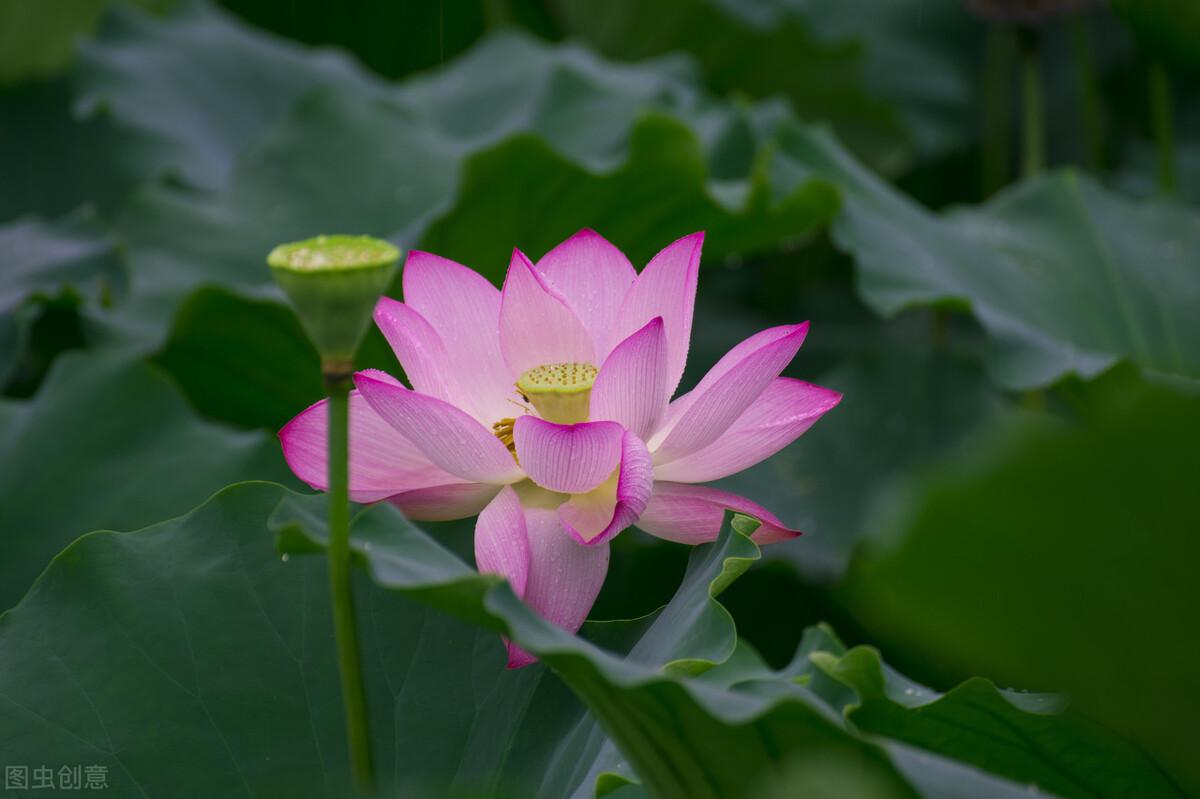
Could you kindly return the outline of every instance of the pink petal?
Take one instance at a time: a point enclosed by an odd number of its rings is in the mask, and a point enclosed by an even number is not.
[[[668,347],[668,395],[673,394],[683,373],[690,341],[699,264],[704,235],[702,232],[689,235],[669,245],[653,258],[640,275],[623,300],[615,340],[622,341],[655,317],[663,317]]]
[[[781,377],[775,379],[738,419],[717,439],[703,448],[657,467],[655,476],[661,480],[688,483],[713,481],[746,469],[778,452],[805,432],[823,415],[839,403],[842,395],[838,392],[798,380]]]
[[[516,595],[520,597],[525,595],[530,566],[530,550],[526,528],[525,515],[515,490],[505,485],[480,514],[476,523],[474,542],[477,569],[481,573],[499,574],[507,579]]]
[[[448,355],[446,370],[454,375],[459,389],[472,399],[472,404],[481,419],[495,421],[514,413],[508,398],[516,398],[513,384],[517,376],[510,372],[502,357],[499,341],[500,293],[490,282],[474,271],[453,261],[419,251],[410,251],[403,272],[403,288],[405,303],[422,316],[437,333]]]
[[[605,360],[594,383],[591,399],[591,418],[597,420],[610,420],[618,422],[643,439],[647,439],[656,428],[668,405],[668,349],[662,317],[655,317],[643,327],[616,346]]]
[[[499,487],[492,484],[468,482],[456,482],[409,490],[389,497],[388,501],[395,505],[410,519],[416,521],[446,521],[466,518],[478,514],[496,495]]]
[[[356,502],[376,502],[398,493],[441,483],[453,483],[457,479],[430,462],[416,446],[375,413],[358,391],[351,391],[349,401],[350,452],[349,475],[351,499]],[[327,490],[327,400],[322,400],[299,414],[278,432],[286,462],[298,478],[317,490]]]
[[[455,404],[460,393],[454,389],[453,376],[447,366],[450,360],[444,345],[436,331],[418,312],[403,303],[383,296],[377,303],[373,316],[376,323],[396,355],[411,385],[417,391]]]
[[[736,346],[713,367],[692,392],[676,400],[668,414],[668,425],[656,435],[652,446],[657,464],[664,464],[707,446],[728,429],[792,360],[804,340],[808,327],[806,323],[768,329],[752,336]]]
[[[559,507],[559,516],[564,528],[581,544],[593,546],[606,542],[636,522],[649,500],[654,482],[653,465],[648,451],[642,440],[629,431],[625,431],[622,440],[622,458],[615,484],[606,483],[588,494],[576,495]]]
[[[468,481],[500,484],[516,482],[524,476],[507,449],[493,433],[465,412],[441,400],[409,390],[380,372],[369,370],[355,374],[356,386],[373,409],[388,423],[416,445],[430,461],[451,474]]]
[[[589,333],[596,348],[597,356],[608,351],[615,342],[613,338],[622,301],[637,277],[637,273],[623,253],[595,231],[583,229],[547,253],[536,265],[539,272],[561,293]]]
[[[768,544],[791,539],[802,534],[787,527],[776,517],[760,505],[740,496],[711,487],[656,481],[651,499],[637,524],[643,530],[662,539],[693,545],[714,541],[720,532],[725,510],[729,509],[758,519],[761,524],[751,538],[759,544]]]
[[[520,251],[514,251],[502,293],[500,313],[500,346],[514,379],[526,370],[545,364],[575,362],[595,364],[595,352],[590,335],[558,290],[549,284]]]
[[[563,530],[559,523],[556,511],[549,509],[526,508],[525,515],[530,557],[528,578],[523,599],[540,616],[573,634],[577,632],[589,613],[602,586],[608,569],[610,549],[607,543],[589,547],[581,546]],[[509,643],[509,668],[516,668],[534,661],[533,656]]]
[[[570,425],[552,423],[531,415],[516,418],[513,434],[517,458],[526,474],[537,484],[553,491],[568,493],[583,493],[597,487],[612,475],[621,460],[623,429],[618,423],[606,421],[581,423]]]

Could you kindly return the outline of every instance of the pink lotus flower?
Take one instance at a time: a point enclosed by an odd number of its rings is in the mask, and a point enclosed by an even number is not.
[[[610,539],[633,524],[660,538],[694,545],[715,540],[727,508],[760,520],[754,539],[762,545],[799,536],[763,507],[743,497],[702,485],[750,467],[791,443],[842,398],[837,392],[779,375],[800,348],[808,324],[775,327],[751,336],[728,352],[691,391],[671,401],[687,359],[703,233],[683,237],[660,252],[639,275],[621,252],[597,233],[583,229],[535,263],[515,250],[502,291],[463,265],[423,252],[410,252],[403,274],[404,303],[383,297],[373,314],[413,387],[375,369],[358,372],[350,399],[350,495],[357,502],[390,501],[415,520],[448,520],[476,515],[475,552],[479,570],[504,575],[518,595],[544,618],[576,633],[597,597],[608,570]],[[318,490],[326,488],[326,415],[322,401],[302,412],[279,432],[286,461],[299,478]],[[533,657],[509,644],[509,667],[532,663]]]

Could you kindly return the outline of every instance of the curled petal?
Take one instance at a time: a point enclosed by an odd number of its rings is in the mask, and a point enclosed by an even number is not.
[[[669,399],[668,380],[668,350],[664,324],[662,317],[655,317],[643,327],[618,344],[605,360],[596,378],[591,394],[591,418],[597,420],[610,420],[618,422],[641,438],[646,439],[654,432],[667,407]]]
[[[778,452],[805,432],[822,416],[840,402],[842,395],[838,392],[798,380],[780,377],[775,379],[739,418],[713,442],[696,451],[660,466],[655,471],[659,480],[689,483],[713,481],[746,469]]]
[[[416,521],[447,521],[466,518],[480,513],[496,494],[500,487],[494,484],[466,482],[454,482],[405,491],[389,497],[388,501],[397,507],[410,519]]]
[[[656,463],[663,464],[698,450],[713,442],[732,425],[789,363],[803,342],[809,326],[805,323],[768,329],[752,336],[736,346],[714,366],[693,391],[677,400],[669,411],[667,425],[655,437],[652,447]]]
[[[589,333],[558,290],[551,286],[520,251],[514,251],[502,293],[500,313],[500,346],[514,380],[524,371],[545,364],[577,362],[595,363],[595,351]]]
[[[436,332],[442,342],[448,357],[444,369],[452,374],[459,390],[472,399],[472,406],[479,419],[496,420],[511,414],[512,408],[506,398],[515,397],[513,383],[516,376],[510,373],[502,357],[499,342],[500,291],[486,279],[472,270],[451,260],[420,251],[411,251],[406,260],[402,277],[405,304],[419,314]]]
[[[525,472],[535,483],[549,490],[572,494],[587,492],[597,487],[612,475],[621,460],[623,428],[615,422],[589,422],[570,425],[557,424],[529,415],[516,418],[513,434],[517,458]]]
[[[726,509],[756,518],[761,524],[751,538],[761,545],[787,540],[802,535],[799,531],[788,528],[776,517],[757,503],[734,494],[710,487],[657,481],[654,485],[653,493],[637,524],[642,530],[663,539],[693,545],[711,542],[718,537]]]
[[[493,433],[465,412],[441,400],[409,390],[380,372],[368,370],[355,374],[356,385],[371,407],[388,423],[416,445],[428,460],[447,472],[467,481],[500,484],[516,482],[524,476],[508,450]]]
[[[607,542],[595,546],[583,547],[561,528],[555,509],[526,508],[525,513],[529,550],[529,572],[523,599],[539,615],[571,633],[577,632],[589,613],[603,584],[609,564],[610,550]],[[535,661],[530,654],[510,642],[509,647],[509,668],[517,668]]]
[[[696,233],[680,239],[665,248],[649,262],[623,299],[615,341],[621,341],[644,326],[655,317],[662,317],[668,346],[668,361],[667,394],[673,394],[683,374],[690,341],[699,266],[704,234]]]
[[[603,484],[590,492],[573,496],[559,508],[559,516],[565,530],[584,546],[595,546],[606,542],[628,527],[635,523],[647,505],[654,482],[653,465],[645,444],[633,433],[625,431],[623,435],[621,463],[617,473]]]
[[[589,333],[595,345],[598,357],[611,349],[622,301],[637,277],[637,273],[623,253],[595,231],[585,228],[557,246],[537,262],[537,270],[561,293]]]
[[[350,498],[356,502],[375,502],[399,493],[442,483],[456,483],[456,478],[433,464],[416,445],[392,427],[373,410],[358,391],[351,391],[349,401],[349,480]],[[317,490],[327,490],[327,400],[322,400],[299,414],[278,432],[286,462],[299,479]]]
[[[525,594],[530,567],[530,552],[524,512],[514,489],[505,485],[479,515],[476,525],[474,543],[477,569],[482,573],[498,574],[506,578],[517,595],[522,598]]]

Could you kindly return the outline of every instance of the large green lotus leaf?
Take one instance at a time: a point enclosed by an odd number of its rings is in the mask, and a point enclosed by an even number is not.
[[[583,226],[598,226],[641,263],[674,238],[704,226],[709,232],[706,251],[713,255],[772,247],[802,235],[830,217],[837,203],[832,189],[820,181],[768,186],[757,155],[755,119],[704,105],[667,64],[652,68],[613,67],[574,47],[549,47],[523,37],[503,36],[489,41],[461,62],[390,99],[321,90],[300,101],[288,117],[247,154],[225,188],[206,194],[155,184],[132,199],[120,225],[128,240],[133,296],[115,315],[138,331],[142,349],[164,343],[167,318],[198,285],[217,284],[249,297],[277,297],[261,258],[275,243],[335,229],[363,232],[423,246],[472,265],[499,281],[515,243],[536,257]],[[238,409],[228,419],[247,425],[277,418],[273,409]],[[191,361],[176,358],[169,366],[189,390],[202,379],[184,374]],[[224,381],[207,371],[210,386],[231,387],[238,367],[230,363]],[[247,347],[236,358],[250,364],[258,338],[247,329]],[[194,337],[205,332],[192,327],[192,343],[217,356],[221,348]],[[262,340],[274,340],[277,328],[267,319]],[[225,397],[214,404],[232,407],[238,400]],[[630,202],[639,204],[644,212],[629,215]],[[646,111],[655,102],[665,112]],[[236,317],[249,323],[252,312]]]
[[[7,762],[91,763],[108,766],[110,785],[120,795],[342,795],[344,788],[344,750],[323,565],[319,557],[278,557],[268,528],[273,525],[290,545],[305,548],[320,540],[321,499],[290,494],[277,485],[257,483],[232,486],[186,516],[134,533],[99,532],[81,538],[64,551],[21,603],[0,620],[0,697],[9,709],[0,718],[0,748]],[[438,796],[509,789],[517,796],[590,796],[597,775],[611,788],[633,776],[601,730],[542,666],[506,672],[500,638],[363,583],[356,592],[378,771],[384,787]],[[672,732],[633,760],[655,769],[688,757],[690,774],[658,776],[671,789],[681,779],[696,782],[700,796],[713,794],[709,779],[674,738],[672,710],[713,730],[710,706],[723,713],[751,712],[771,702],[663,675],[657,667],[681,656],[691,662],[729,655],[733,632],[728,618],[696,611],[720,608],[709,597],[757,548],[729,529],[717,545],[697,553],[688,580],[660,616],[634,624],[594,625],[597,639],[620,649],[637,640],[627,661],[542,623],[494,578],[480,576],[389,507],[377,506],[355,522],[355,547],[374,573],[411,595],[493,630],[505,629],[539,651],[589,701],[607,701],[601,720],[619,723],[625,743],[635,734]],[[878,750],[856,741],[814,705],[794,705],[788,713],[772,711],[781,733],[803,733],[793,744],[812,743],[889,768]],[[744,778],[767,758],[758,732],[733,736],[755,761],[721,767]],[[716,635],[699,635],[692,625],[713,625]]]
[[[171,17],[161,19],[125,8],[112,10],[97,38],[82,45],[80,67],[76,70],[77,108],[83,116],[106,107],[118,123],[133,134],[147,175],[154,169],[167,169],[193,185],[207,187],[221,186],[230,175],[236,156],[286,114],[297,99],[317,86],[331,86],[363,96],[382,87],[342,54],[305,48],[237,23],[205,2],[188,2]]]
[[[132,290],[130,314],[162,326],[180,299],[200,284],[215,284],[254,294],[277,296],[264,257],[274,244],[325,232],[346,231],[384,236],[421,224],[451,192],[456,162],[449,146],[409,111],[383,100],[370,100],[322,90],[298,104],[287,123],[278,127],[247,158],[226,189],[210,194],[186,192],[164,185],[150,186],[130,200],[121,224],[128,240]]]
[[[551,151],[544,142],[529,135],[512,139],[496,149],[468,160],[456,206],[421,235],[421,247],[478,266],[495,279],[500,277],[514,242],[535,258],[583,227],[594,227],[614,241],[621,241],[626,254],[640,267],[669,242],[696,230],[706,230],[705,255],[710,259],[769,248],[798,239],[829,219],[838,207],[833,188],[817,181],[798,186],[776,203],[769,198],[770,189],[759,171],[745,181],[733,181],[734,196],[746,198],[732,209],[716,200],[705,187],[711,177],[702,145],[687,126],[671,116],[648,115],[635,123],[630,135],[628,160],[609,175],[594,175]],[[726,134],[730,142],[740,135],[735,121]]]
[[[635,60],[680,49],[699,60],[707,84],[721,95],[734,92],[755,97],[786,96],[803,119],[829,121],[852,150],[883,171],[894,172],[908,165],[913,144],[924,155],[941,153],[961,143],[967,131],[963,122],[972,96],[969,76],[982,29],[952,4],[936,8],[893,0],[850,4],[817,0],[746,2],[739,0],[678,0],[650,5],[629,0],[589,0],[556,4],[566,29],[612,57]]]
[[[1072,797],[1115,796],[1182,796],[1178,788],[1140,748],[1070,709],[1068,697],[1059,695],[1000,690],[988,679],[973,677],[943,694],[913,681],[883,662],[876,649],[861,645],[849,650],[829,627],[823,624],[807,628],[790,664],[772,675],[743,655],[742,678],[733,685],[740,690],[763,690],[765,680],[791,679],[806,686],[832,708],[842,712],[856,729],[967,764],[1014,781],[1033,794]]]
[[[138,166],[129,157],[137,152],[126,134],[115,127],[109,114],[97,114],[86,120],[76,118],[71,109],[71,87],[66,79],[28,84],[0,91],[0,144],[6,156],[0,161],[0,222],[27,215],[56,218],[86,205],[105,215],[122,200],[138,177],[145,177]]]
[[[999,690],[989,679],[973,678],[942,694],[913,682],[882,662],[876,649],[860,646],[845,652],[821,650],[809,653],[808,658],[829,677],[853,689],[855,696],[844,705],[848,719],[861,730],[911,744],[1065,797],[1178,797],[1184,794],[1141,749],[1069,709],[1066,696]]]
[[[378,776],[384,790],[422,796],[560,796],[631,795],[639,778],[656,797],[758,795],[760,789],[866,780],[883,795],[948,797],[1029,795],[1026,789],[899,742],[867,743],[843,727],[832,679],[810,664],[813,658],[841,647],[828,631],[811,630],[797,658],[800,667],[775,674],[735,639],[728,617],[713,599],[758,553],[744,534],[727,525],[717,544],[695,551],[680,590],[659,614],[631,622],[590,623],[583,641],[539,620],[496,578],[480,576],[385,504],[355,520],[353,547],[381,588],[359,580],[356,596]],[[322,559],[304,556],[322,543],[323,498],[291,494],[275,484],[250,483],[231,486],[185,516],[133,533],[98,532],[82,537],[61,553],[21,603],[0,618],[0,698],[10,710],[0,717],[0,748],[6,764],[53,761],[107,766],[113,791],[160,796],[343,795],[345,754]],[[506,672],[497,630],[511,635],[550,665]],[[819,753],[837,767],[818,778],[797,766]],[[271,528],[287,552],[282,558],[272,545]],[[703,664],[711,666],[698,677],[681,676]]]
[[[1127,735],[1162,763],[1189,793],[1200,789],[1200,776],[1189,733],[1200,706],[1189,686],[1200,665],[1200,652],[1195,645],[1194,610],[1200,603],[1193,567],[1198,559],[1196,477],[1200,472],[1200,400],[1159,390],[1140,395],[1127,389],[1096,403],[1080,421],[1006,426],[975,446],[972,456],[924,478],[875,523],[882,538],[853,565],[846,595],[860,617],[887,642],[902,641],[934,662],[960,673],[984,673],[1004,684],[1068,692],[1080,711]]]
[[[164,349],[156,356],[155,362],[174,376],[197,410],[204,415],[253,427],[278,429],[302,409],[323,398],[319,358],[290,309],[276,302],[242,298],[216,287],[198,289],[181,304],[172,323],[170,336]]]
[[[886,316],[920,303],[965,303],[995,340],[990,362],[994,375],[1005,385],[1022,388],[1044,385],[1072,372],[1090,378],[1124,358],[1152,372],[1200,379],[1200,316],[1192,311],[1200,299],[1200,274],[1192,267],[1200,244],[1200,215],[1195,210],[1163,203],[1128,200],[1105,189],[1089,177],[1068,171],[1039,176],[1009,189],[985,205],[940,216],[922,208],[863,169],[826,134],[792,126],[781,147],[797,171],[822,176],[841,187],[845,205],[833,231],[837,241],[857,258],[860,295],[873,308]],[[782,170],[787,157],[775,162]]]
[[[0,401],[0,607],[8,607],[18,600],[55,554],[85,529],[135,527],[185,512],[229,479],[284,478],[287,473],[275,441],[267,434],[234,432],[198,420],[177,388],[157,369],[113,355],[69,353],[58,358],[36,396],[26,401]]]
[[[912,469],[953,452],[1008,403],[989,386],[978,360],[968,353],[916,344],[885,343],[888,328],[881,327],[876,351],[849,355],[841,364],[818,375],[812,382],[844,393],[837,408],[794,443],[757,466],[719,481],[718,486],[757,500],[790,525],[806,532],[802,539],[767,549],[768,556],[789,561],[806,577],[820,581],[836,580],[844,573],[854,542],[867,532],[865,524],[872,506]],[[825,330],[814,324],[810,337],[837,336],[837,329]],[[802,368],[806,350],[802,350],[796,368]]]
[[[790,17],[802,17],[820,39],[829,42],[852,42],[862,50],[863,80],[876,93],[891,103],[908,127],[921,155],[937,156],[964,145],[973,134],[971,117],[978,95],[974,80],[986,29],[954,4],[929,5],[921,0],[869,0],[852,4],[831,0],[766,0],[744,3],[733,0],[713,0],[727,8],[760,19],[759,24],[775,24]]]
[[[741,9],[708,0],[671,0],[650,5],[629,0],[586,0],[582,2],[560,2],[555,4],[565,28],[609,57],[633,61],[681,50],[694,56],[703,68],[706,83],[720,95],[735,92],[758,98],[785,95],[802,117],[830,121],[852,148],[873,163],[894,170],[906,160],[907,131],[894,109],[862,82],[862,50],[849,41],[825,43],[816,38],[807,22],[799,17],[765,20],[741,13]]]
[[[408,86],[390,101],[332,89],[311,94],[243,159],[224,190],[200,195],[167,186],[153,187],[133,200],[122,224],[129,238],[135,288],[152,295],[159,309],[201,280],[253,290],[267,281],[257,263],[273,243],[325,230],[345,229],[388,236],[407,246],[422,242],[498,278],[515,243],[538,254],[584,225],[612,226],[640,261],[673,239],[704,224],[711,230],[710,247],[715,253],[768,247],[803,234],[829,218],[837,202],[831,189],[818,181],[767,187],[752,118],[704,103],[670,64],[640,68],[610,66],[574,46],[546,46],[523,37],[501,35],[440,74]],[[644,202],[648,210],[630,222],[630,202]],[[194,69],[182,48],[176,56]],[[656,108],[668,116],[646,116]]]
[[[788,769],[817,751],[839,764],[835,785],[850,771],[868,775],[891,795],[908,796],[914,785],[919,794],[932,797],[1011,797],[1030,794],[1029,789],[947,759],[934,748],[919,750],[899,741],[884,741],[882,751],[844,736],[837,718],[854,693],[810,664],[815,652],[845,651],[826,627],[807,631],[792,667],[775,675],[752,650],[738,643],[726,611],[714,600],[759,554],[744,536],[754,528],[734,516],[715,545],[694,552],[681,586],[672,602],[656,616],[642,620],[646,631],[622,660],[535,617],[505,586],[486,593],[479,609],[474,586],[454,580],[446,593],[428,586],[430,571],[420,566],[421,556],[384,527],[353,535],[352,548],[380,586],[415,596],[490,628],[497,626],[552,667],[593,712],[652,795],[673,797],[758,795],[760,790],[807,783]],[[324,544],[319,521],[313,514],[321,506],[311,501],[285,503],[273,518],[284,550],[299,553]],[[618,763],[618,751],[610,743],[588,773],[603,790],[630,776]],[[825,683],[809,687],[814,676],[824,676]]]
[[[72,303],[107,300],[123,291],[126,280],[123,266],[118,258],[114,238],[87,214],[78,214],[49,223],[29,216],[0,227],[0,251],[5,259],[4,280],[0,287],[0,386],[10,379],[18,366],[35,309],[31,305],[61,298]]]

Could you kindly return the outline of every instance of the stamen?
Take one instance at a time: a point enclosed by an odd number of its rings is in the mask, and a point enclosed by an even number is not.
[[[506,417],[497,422],[492,425],[493,433],[513,454],[515,459],[515,447],[513,435],[513,431],[515,419],[511,417]]]

